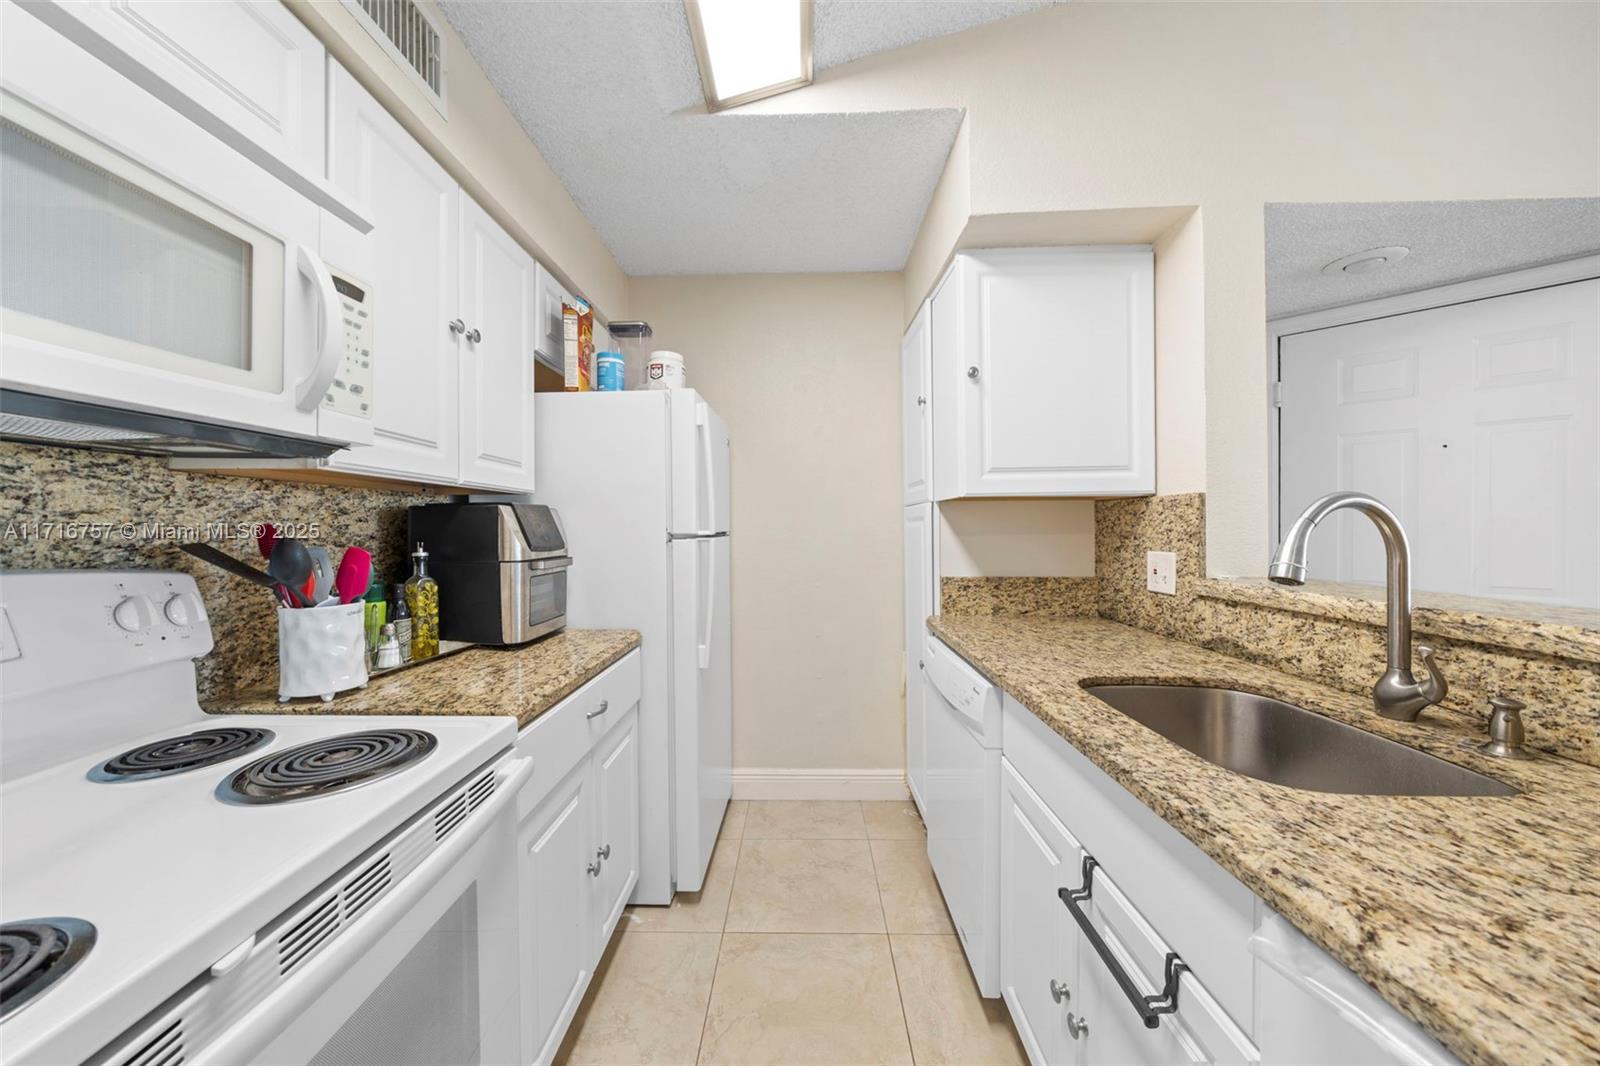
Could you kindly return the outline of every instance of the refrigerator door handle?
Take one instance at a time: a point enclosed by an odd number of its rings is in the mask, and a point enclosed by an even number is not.
[[[700,401],[696,408],[697,435],[701,461],[701,479],[700,492],[706,503],[706,516],[704,528],[714,528],[716,524],[716,496],[714,462],[712,450],[712,439],[709,408],[705,402]]]
[[[704,545],[707,551],[707,565],[704,584],[704,633],[698,645],[698,669],[705,670],[709,667],[712,636],[714,625],[717,550],[715,545],[707,541]]]

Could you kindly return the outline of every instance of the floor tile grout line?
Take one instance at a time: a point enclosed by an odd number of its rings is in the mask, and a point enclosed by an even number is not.
[[[715,994],[716,979],[720,969],[721,954],[725,940],[726,932],[717,932],[718,942],[711,981],[708,989],[701,1030],[694,1061],[698,1066],[703,1055],[706,1032],[709,1025],[710,1008]]]
[[[895,980],[897,1000],[902,1011],[902,1024],[908,1053],[914,1066],[916,1066],[916,1054],[911,1038],[908,1018],[906,1012],[904,994],[898,973],[898,965],[894,954],[893,943],[889,928],[886,909],[883,904],[881,881],[878,876],[876,857],[868,841],[868,851],[873,869],[874,882],[877,889],[881,912],[883,917],[885,945],[890,954],[891,968]]]

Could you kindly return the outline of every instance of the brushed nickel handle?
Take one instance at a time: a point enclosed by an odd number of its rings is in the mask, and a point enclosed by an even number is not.
[[[976,366],[969,366],[966,373],[969,379],[976,380],[980,377],[980,369]]]
[[[606,860],[610,858],[611,852],[611,847],[608,843],[598,848],[596,854],[599,859]]]
[[[593,719],[606,713],[608,709],[609,704],[608,700],[602,700],[596,709],[586,713],[586,719]]]
[[[601,865],[599,861],[595,861],[587,864],[586,867],[587,873],[592,876],[598,876],[601,871]]]
[[[1066,985],[1057,981],[1056,979],[1050,979],[1049,984],[1049,989],[1053,1000],[1058,1004],[1070,1001],[1071,996],[1070,991]]]
[[[451,332],[459,335],[466,331],[466,325],[462,319],[456,318],[449,323],[449,328]]]
[[[1075,1040],[1089,1033],[1089,1028],[1087,1020],[1068,1011],[1067,1026],[1070,1036]]]
[[[466,332],[466,339],[475,344],[481,341],[482,335],[480,331],[476,328],[472,328]]]

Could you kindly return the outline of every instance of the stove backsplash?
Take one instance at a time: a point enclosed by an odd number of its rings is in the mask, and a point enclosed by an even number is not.
[[[249,528],[265,520],[305,527],[307,543],[326,545],[334,555],[351,543],[371,549],[381,579],[393,580],[407,564],[405,545],[406,507],[440,497],[397,490],[325,486],[264,479],[194,474],[170,470],[162,460],[78,450],[0,443],[0,569],[165,569],[186,571],[196,577],[210,617],[217,648],[196,665],[201,699],[277,683],[277,629],[274,603],[268,591],[227,575],[178,551],[175,538],[201,535],[215,542],[224,533],[223,549],[258,566],[260,561]]]

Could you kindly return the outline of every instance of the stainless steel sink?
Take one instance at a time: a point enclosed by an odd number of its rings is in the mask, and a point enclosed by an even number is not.
[[[1211,687],[1109,684],[1085,687],[1087,691],[1136,721],[1213,764],[1264,781],[1295,788],[1330,793],[1427,796],[1510,796],[1520,791],[1494,779],[1285,702],[1252,693]]]

